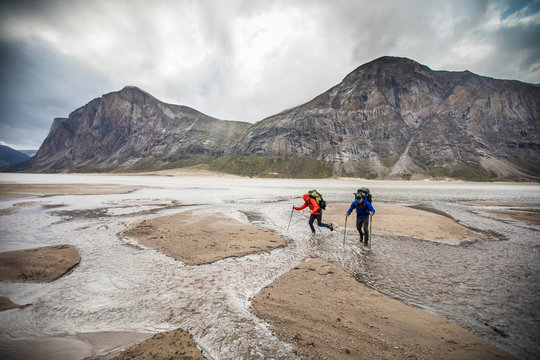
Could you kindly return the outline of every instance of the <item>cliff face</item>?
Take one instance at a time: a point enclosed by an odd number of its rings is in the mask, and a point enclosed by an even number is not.
[[[36,156],[17,168],[38,171],[79,171],[144,170],[166,167],[184,166],[183,159],[211,162],[220,170],[241,169],[243,173],[266,175],[273,171],[288,176],[305,176],[318,171],[318,176],[343,175],[368,177],[421,175],[426,176],[446,176],[479,180],[497,177],[540,178],[540,149],[538,135],[540,115],[540,87],[515,81],[490,79],[467,72],[434,71],[409,59],[384,57],[358,67],[339,84],[307,103],[252,124],[215,119],[187,107],[163,103],[138,88],[130,87],[103,96],[74,111],[67,119],[55,119],[50,132]]]
[[[120,91],[107,94],[74,111],[67,119],[55,119],[48,136],[32,161],[31,169],[48,171],[69,170],[102,171],[114,169],[123,169],[127,170],[141,168],[144,164],[158,162],[164,164],[174,162],[189,154],[221,155],[233,138],[243,134],[250,124],[246,123],[220,120],[210,117],[188,107],[166,104],[135,87],[126,87]]]
[[[233,145],[236,154],[258,154],[271,157],[288,156],[307,156],[334,163],[335,172],[357,174],[361,172],[377,175],[422,173],[435,175],[449,170],[456,171],[489,170],[500,176],[522,176],[527,172],[538,172],[539,155],[538,128],[540,116],[540,88],[529,84],[481,77],[469,72],[456,72],[434,71],[409,59],[384,57],[362,66],[351,73],[339,84],[306,104],[268,118],[256,124]]]

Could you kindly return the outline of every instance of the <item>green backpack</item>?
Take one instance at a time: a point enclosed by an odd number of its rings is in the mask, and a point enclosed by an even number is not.
[[[321,194],[316,190],[311,190],[307,192],[309,196],[317,201],[317,203],[321,209],[325,210],[326,208],[326,202],[323,198]]]

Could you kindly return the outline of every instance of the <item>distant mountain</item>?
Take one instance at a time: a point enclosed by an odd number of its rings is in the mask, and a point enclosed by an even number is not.
[[[32,150],[17,150],[20,152],[30,157],[32,157],[36,154],[38,150],[34,149],[30,149]]]
[[[333,163],[333,174],[374,177],[397,175],[402,176],[417,174],[477,179],[486,179],[492,177],[519,177],[540,176],[540,164],[538,131],[540,116],[540,87],[515,81],[499,80],[479,76],[469,72],[434,71],[409,59],[389,57],[383,57],[360,67],[351,73],[338,85],[305,104],[270,117],[257,123],[232,145],[236,155],[259,155],[272,158],[286,156],[315,158],[325,163]]]
[[[55,119],[48,136],[35,156],[27,162],[14,166],[10,170],[53,171],[130,171],[153,170],[205,163],[216,170],[246,175],[303,177],[354,176],[373,178],[449,177],[476,180],[503,178],[539,179],[540,175],[540,148],[538,136],[540,113],[540,88],[535,85],[509,80],[500,80],[479,76],[469,72],[434,71],[407,58],[383,57],[359,67],[344,78],[342,82],[307,103],[272,116],[253,124],[215,119],[188,107],[163,103],[140,89],[128,87],[93,100],[85,106],[76,110],[66,119]]]
[[[177,167],[201,160],[191,159],[190,155],[198,155],[202,158],[222,155],[232,139],[242,135],[251,124],[246,123],[220,120],[208,116],[188,107],[163,103],[147,93],[135,87],[126,87],[118,92],[112,92],[94,100],[71,113],[68,118],[58,118],[54,120],[50,132],[37,153],[29,162],[18,167],[35,171],[72,171],[153,170],[168,167]]]
[[[23,162],[29,159],[30,159],[30,157],[22,153],[7,146],[1,145],[0,146],[0,167],[19,163]]]

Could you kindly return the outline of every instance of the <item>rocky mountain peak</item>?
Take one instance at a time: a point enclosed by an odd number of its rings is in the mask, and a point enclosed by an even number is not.
[[[50,132],[34,158],[26,166],[35,170],[50,171],[104,171],[116,169],[127,170],[157,168],[175,163],[188,155],[197,154],[216,155],[223,154],[224,149],[231,139],[243,133],[250,124],[216,119],[188,107],[163,103],[148,93],[134,86],[127,86],[119,91],[109,93],[93,100],[84,106],[72,112],[67,119],[61,118],[55,119]]]
[[[344,78],[342,82],[306,104],[266,119],[256,124],[235,145],[238,154],[258,154],[269,157],[291,156],[310,157],[333,164],[333,174],[365,176],[409,175],[413,174],[459,176],[470,173],[475,177],[506,176],[523,176],[531,171],[538,176],[540,171],[534,162],[539,160],[538,127],[540,116],[540,90],[535,86],[514,81],[498,80],[479,76],[469,72],[434,71],[409,59],[389,57],[382,57],[359,67]]]

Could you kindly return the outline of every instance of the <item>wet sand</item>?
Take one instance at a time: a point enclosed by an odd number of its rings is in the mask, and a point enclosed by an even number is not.
[[[99,194],[117,194],[131,192],[140,187],[130,186],[124,186],[101,184],[97,184],[93,185],[89,184],[82,186],[78,184],[0,184],[0,200],[6,199],[28,197],[37,197],[51,195],[81,195],[90,194],[94,195]]]
[[[476,232],[461,225],[453,219],[449,217],[429,211],[422,210],[414,208],[405,204],[376,203],[374,206],[376,212],[373,217],[372,232],[373,235],[397,235],[446,244],[455,245],[479,241],[487,241],[494,240],[488,235]],[[336,224],[341,227],[345,227],[345,215],[351,204],[338,203],[330,205],[323,214],[323,222]],[[358,237],[358,233],[356,229],[356,213],[354,209],[347,221],[347,232],[348,236],[353,238]]]
[[[362,285],[337,266],[313,259],[296,267],[259,293],[252,301],[252,311],[269,323],[279,338],[294,345],[296,353],[304,358],[361,359],[384,358],[395,359],[408,358],[426,359],[439,358],[451,359],[512,358],[508,354],[439,317],[400,303]],[[136,239],[143,244],[190,265],[204,264],[228,257],[268,251],[285,245],[285,241],[275,234],[247,223],[229,218],[226,214],[187,211],[181,213],[143,220],[122,234]],[[397,235],[456,245],[466,242],[492,240],[487,236],[465,228],[450,218],[399,204],[377,203],[372,233]],[[126,356],[130,350],[154,359],[162,348],[181,352],[190,350],[193,346],[185,337],[185,333],[179,328],[177,333],[161,333],[118,355],[117,350],[149,337],[149,334],[107,333],[106,347],[100,333],[89,335],[96,339],[89,348],[74,350],[70,354],[85,354],[94,358],[110,358],[114,356]],[[332,204],[324,214],[323,220],[343,227],[345,223],[345,212],[350,204]],[[37,340],[50,354],[66,346],[63,341],[82,341],[78,338],[61,337],[40,341],[36,339],[21,343],[24,349]],[[73,194],[97,191],[119,191],[104,188],[92,189],[68,185]],[[64,258],[59,247],[46,265],[41,265],[43,269],[60,262],[57,257]],[[356,236],[353,213],[348,219],[348,231],[352,237]],[[40,194],[54,190],[47,186],[40,188],[36,185],[33,191]],[[11,311],[25,311],[15,308],[6,301]],[[11,196],[15,196],[20,189],[12,188]],[[59,185],[64,194],[67,188],[63,185]]]
[[[513,357],[496,347],[473,335],[466,330],[439,317],[389,298],[359,283],[350,275],[337,266],[318,259],[311,259],[293,269],[256,295],[252,303],[252,311],[270,324],[273,331],[283,341],[294,344],[294,352],[303,359],[451,359],[509,359]]]
[[[24,250],[12,251],[0,253],[0,281],[9,282],[23,282],[40,283],[53,281],[67,274],[80,263],[81,258],[76,248],[70,245],[57,245]]]
[[[238,221],[218,212],[211,213],[200,211],[187,211],[176,214],[144,220],[122,233],[122,236],[133,237],[141,244],[155,249],[188,265],[198,265],[210,263],[226,258],[270,251],[286,245],[284,239],[269,231],[250,224]]]
[[[111,358],[114,360],[121,360],[136,359],[143,360],[166,359],[176,359],[203,360],[207,358],[196,346],[192,339],[191,335],[187,332],[181,329],[159,333],[148,339],[124,351],[120,351]]]
[[[18,360],[38,359],[43,360],[103,359],[107,359],[116,354],[127,346],[136,345],[152,336],[152,334],[144,333],[122,332],[100,332],[96,333],[80,333],[72,335],[49,337],[38,337],[12,338],[7,335],[0,336],[0,353],[3,359]]]
[[[481,202],[470,202],[471,205],[490,206],[494,208],[491,210],[485,211],[474,211],[477,213],[490,217],[494,217],[503,220],[517,220],[532,225],[540,225],[540,211],[537,209],[540,208],[540,204],[536,203],[497,203],[486,201]]]

